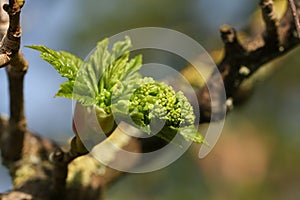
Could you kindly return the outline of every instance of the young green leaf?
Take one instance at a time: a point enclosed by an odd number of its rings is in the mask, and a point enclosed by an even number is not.
[[[76,100],[84,106],[90,106],[95,108],[97,114],[98,123],[102,125],[109,124],[109,127],[102,127],[106,133],[110,133],[115,126],[113,116],[117,116],[122,119],[141,129],[143,131],[161,138],[169,142],[172,141],[173,137],[178,133],[187,141],[204,142],[203,138],[196,130],[194,125],[195,117],[193,109],[189,102],[182,92],[176,92],[169,86],[164,83],[155,81],[151,78],[142,78],[139,72],[142,65],[142,56],[140,55],[130,59],[130,52],[131,42],[128,36],[124,41],[120,41],[115,43],[109,52],[109,39],[104,39],[98,43],[96,48],[87,61],[83,61],[72,54],[62,51],[55,51],[44,46],[38,46],[34,45],[28,47],[41,52],[41,58],[51,64],[58,72],[62,76],[67,78],[68,80],[60,86],[60,88],[56,95]],[[157,130],[159,126],[162,130]],[[109,121],[113,123],[106,123]]]
[[[78,70],[83,62],[81,59],[70,53],[63,51],[55,51],[44,46],[33,45],[31,46],[26,46],[26,47],[37,50],[41,52],[40,57],[44,60],[46,61],[54,67],[62,77],[66,77],[70,80],[75,80],[77,75]]]

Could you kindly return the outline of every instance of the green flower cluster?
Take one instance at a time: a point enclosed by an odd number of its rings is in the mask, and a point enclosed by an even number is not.
[[[129,103],[129,112],[130,116],[135,123],[140,126],[144,127],[150,124],[154,120],[161,120],[165,121],[165,125],[171,127],[177,128],[181,127],[190,126],[194,124],[195,118],[192,106],[190,104],[187,99],[182,92],[175,93],[173,89],[169,86],[162,82],[157,82],[150,78],[144,78],[141,82],[141,86],[134,91],[130,98]]]

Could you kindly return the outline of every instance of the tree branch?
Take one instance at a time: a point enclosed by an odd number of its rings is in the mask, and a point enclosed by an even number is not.
[[[289,1],[290,9],[291,9],[294,21],[298,36],[299,39],[300,37],[300,26],[299,17],[297,12],[297,8],[295,2],[295,0],[287,0]]]
[[[5,4],[3,5],[3,9],[8,13],[9,17],[9,26],[5,35],[3,39],[2,40],[0,48],[0,68],[3,67],[9,63],[14,55],[18,53],[20,46],[21,32],[20,21],[20,17],[21,9],[23,6],[25,2],[25,0],[9,0],[9,4]]]
[[[222,26],[220,30],[225,47],[225,55],[224,57],[218,66],[219,71],[222,76],[227,98],[231,100],[234,103],[239,103],[237,99],[244,99],[238,95],[240,94],[246,95],[239,90],[242,90],[241,85],[245,80],[250,78],[254,73],[266,63],[271,61],[285,54],[298,45],[300,41],[298,37],[295,37],[295,27],[291,12],[288,8],[279,23],[278,23],[275,12],[273,8],[273,1],[269,0],[262,0],[260,4],[263,18],[266,28],[264,33],[260,36],[256,37],[248,43],[240,44],[237,38],[235,30],[231,27],[227,26]],[[207,87],[199,91],[198,96],[200,111],[200,123],[219,120],[219,117],[211,118],[212,115],[219,116],[218,113],[212,113],[211,105],[216,105],[219,109],[216,110],[221,112],[224,106],[224,102],[211,102],[210,95],[216,95],[218,94],[221,82],[216,83],[216,76],[217,72],[214,72],[209,80],[207,84],[212,86],[214,88],[212,94],[209,94]],[[297,7],[297,12],[299,12],[299,7]]]
[[[9,83],[10,101],[10,113],[9,128],[6,134],[3,134],[1,149],[2,156],[5,162],[9,162],[14,161],[20,159],[23,146],[24,134],[26,131],[26,121],[24,111],[24,102],[23,87],[24,77],[28,68],[28,64],[24,57],[19,49],[20,47],[21,30],[20,23],[20,14],[24,1],[19,1],[15,0],[3,5],[4,10],[8,13],[9,20],[7,24],[7,18],[3,12],[3,10],[1,14],[3,24],[2,25],[2,35],[4,35],[3,41],[3,45],[0,50],[1,51],[2,47],[6,49],[5,53],[9,52],[10,58],[10,62],[4,64],[7,65],[7,71]],[[4,32],[4,28],[8,25],[6,35]]]
[[[26,133],[26,120],[24,112],[24,96],[23,91],[24,77],[27,70],[28,66],[27,62],[22,55],[20,51],[11,61],[7,68],[8,79],[9,81],[10,105],[10,113],[9,128],[7,134],[3,135],[1,148],[2,150],[2,156],[5,162],[9,162],[21,159],[25,131]]]

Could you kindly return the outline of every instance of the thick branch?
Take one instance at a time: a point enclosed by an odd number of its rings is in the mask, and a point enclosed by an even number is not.
[[[23,145],[24,135],[26,131],[26,121],[24,111],[24,96],[23,92],[24,82],[24,77],[27,70],[28,66],[27,62],[22,55],[20,51],[12,60],[10,64],[7,68],[7,72],[9,81],[10,105],[10,114],[9,127],[7,133],[3,135],[1,148],[2,150],[2,155],[5,162],[9,162],[21,159]]]
[[[90,155],[86,155],[74,160],[69,166],[64,165],[74,158],[67,153],[63,153],[58,146],[53,142],[35,135],[29,132],[25,132],[24,145],[21,160],[10,164],[9,166],[9,170],[12,176],[14,187],[12,190],[4,194],[0,194],[0,197],[9,199],[18,200],[24,199],[45,200],[59,199],[70,200],[89,200],[102,199],[103,195],[102,190],[109,184],[120,177],[123,173],[107,167],[100,173],[96,172],[105,167]],[[7,120],[0,116],[0,134],[7,132],[9,124]],[[128,150],[132,152],[136,145],[132,141],[126,145],[128,145]],[[66,182],[66,174],[70,179],[66,188],[64,183],[54,183],[60,181]],[[88,183],[83,183],[85,179],[89,179]],[[68,174],[62,170],[69,170]],[[63,186],[62,189],[54,185]],[[61,166],[57,164],[61,162]],[[56,177],[61,175],[63,177]]]

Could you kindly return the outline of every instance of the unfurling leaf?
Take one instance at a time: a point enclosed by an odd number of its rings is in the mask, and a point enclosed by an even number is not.
[[[124,41],[120,41],[114,44],[110,51],[108,47],[109,43],[108,38],[98,42],[97,46],[86,62],[69,53],[62,51],[55,51],[44,46],[38,46],[34,45],[28,47],[41,52],[41,58],[51,64],[58,72],[62,77],[66,77],[68,80],[60,86],[56,96],[71,98],[79,102],[84,106],[90,106],[95,107],[99,124],[103,125],[107,124],[108,128],[102,127],[106,133],[111,132],[115,127],[113,116],[117,116],[126,121],[139,128],[143,131],[161,138],[169,142],[173,139],[177,132],[187,141],[204,142],[203,138],[197,131],[194,126],[195,116],[192,106],[182,92],[176,92],[169,86],[164,83],[155,81],[151,78],[142,78],[139,72],[142,65],[142,56],[140,55],[130,59],[131,40],[127,36]],[[156,133],[157,127],[162,125],[162,129]]]

